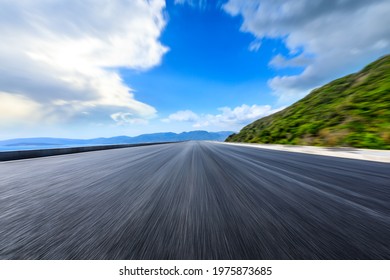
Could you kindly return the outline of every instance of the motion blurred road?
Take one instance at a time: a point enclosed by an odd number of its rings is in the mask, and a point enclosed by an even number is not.
[[[0,259],[390,259],[390,164],[285,152],[205,142],[185,142],[179,143],[119,149],[5,162],[0,163]]]

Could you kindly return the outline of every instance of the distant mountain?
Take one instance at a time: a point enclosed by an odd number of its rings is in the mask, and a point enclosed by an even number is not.
[[[335,80],[320,88],[314,90],[307,96],[284,110],[256,121],[243,128],[239,133],[229,136],[226,141],[231,142],[271,143],[328,146],[348,146],[361,148],[390,149],[390,54],[366,66],[360,72]]]
[[[138,143],[161,142],[171,142],[191,140],[201,140],[224,141],[233,132],[229,131],[214,132],[200,131],[192,131],[190,132],[183,132],[178,134],[170,132],[164,133],[145,134],[133,137],[124,136],[120,136],[108,138],[82,139],[51,138],[29,138],[13,139],[0,141],[0,146],[56,146],[71,145],[69,146],[82,145],[90,145],[113,144],[131,144]]]

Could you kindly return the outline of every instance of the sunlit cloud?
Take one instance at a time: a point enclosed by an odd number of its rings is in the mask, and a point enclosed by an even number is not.
[[[169,49],[160,43],[159,37],[166,23],[163,13],[166,1],[158,0],[145,1],[141,0],[129,1],[81,1],[57,0],[51,1],[38,0],[34,1],[0,1],[0,31],[2,35],[0,50],[1,65],[0,70],[0,104],[7,104],[14,109],[0,110],[0,126],[6,126],[12,121],[20,125],[29,124],[34,120],[38,126],[46,123],[48,119],[55,123],[76,123],[86,117],[108,123],[116,121],[111,115],[121,113],[125,116],[131,115],[134,120],[148,119],[156,115],[156,111],[154,107],[137,100],[132,89],[124,83],[118,71],[119,68],[128,68],[143,71],[160,64],[162,57]],[[124,116],[122,122],[126,122],[129,118]]]

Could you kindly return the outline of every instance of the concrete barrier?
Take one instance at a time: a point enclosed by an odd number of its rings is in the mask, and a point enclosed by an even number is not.
[[[155,143],[150,143],[128,144],[108,145],[90,146],[74,147],[64,148],[44,149],[32,150],[10,151],[0,152],[0,161],[7,161],[23,159],[61,155],[86,152],[104,150],[124,148],[152,145],[174,143],[172,142],[157,142]]]

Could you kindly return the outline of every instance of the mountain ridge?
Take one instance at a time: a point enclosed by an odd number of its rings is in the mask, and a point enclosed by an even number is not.
[[[46,137],[24,138],[19,138],[4,140],[0,140],[0,146],[26,146],[30,145],[39,146],[62,145],[76,145],[78,144],[83,145],[106,144],[130,144],[154,142],[170,142],[192,140],[203,140],[224,141],[233,131],[227,131],[211,132],[198,130],[196,131],[192,131],[179,133],[167,132],[144,134],[132,137],[128,136],[118,136],[106,138],[102,137],[89,139],[80,139],[58,138]]]

